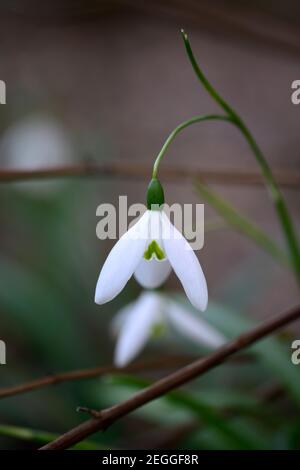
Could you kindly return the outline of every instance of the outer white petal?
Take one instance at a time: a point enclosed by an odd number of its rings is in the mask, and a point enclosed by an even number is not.
[[[149,221],[149,211],[146,211],[139,221],[122,236],[112,249],[107,258],[103,266],[98,279],[95,295],[95,303],[100,304],[108,302],[118,295],[131,277],[144,253],[146,245],[148,241]]]
[[[203,311],[206,309],[208,300],[208,293],[206,280],[199,262],[194,252],[184,237],[172,224],[164,212],[161,213],[162,221],[162,233],[164,250],[177,276],[180,280],[187,296],[194,307]]]
[[[154,324],[162,319],[161,312],[161,303],[162,301],[159,295],[153,292],[147,292],[142,294],[131,310],[127,317],[123,322],[117,343],[115,353],[115,364],[120,367],[122,367],[129,363],[141,350],[151,335],[151,329]]]
[[[181,305],[174,302],[169,302],[166,311],[166,316],[179,332],[200,343],[202,343],[210,347],[216,348],[222,345],[226,342],[226,338],[218,331],[201,318],[198,318],[192,314],[186,309],[181,306]]]
[[[171,265],[167,259],[159,261],[154,258],[149,260],[142,258],[137,267],[134,274],[135,279],[145,288],[153,289],[158,287],[164,283],[168,277],[171,271]]]
[[[110,323],[110,329],[113,336],[117,336],[120,332],[128,317],[134,308],[137,302],[137,300],[135,300],[126,305],[117,312],[112,319]]]

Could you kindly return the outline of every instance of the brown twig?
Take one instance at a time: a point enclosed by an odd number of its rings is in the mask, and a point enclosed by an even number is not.
[[[175,449],[179,447],[180,442],[190,434],[197,431],[199,428],[199,421],[192,421],[190,422],[184,423],[175,427],[168,431],[163,429],[160,432],[159,439],[157,439],[157,433],[150,439],[148,439],[148,442],[151,442],[151,449],[161,450],[170,449]]]
[[[145,371],[167,369],[182,366],[190,362],[191,358],[192,357],[175,355],[173,356],[169,355],[150,360],[137,362],[121,368],[111,365],[70,371],[44,377],[28,382],[13,386],[0,389],[0,399],[16,395],[43,388],[50,385],[55,385],[67,381],[80,380],[98,377],[112,373],[123,373]]]
[[[142,361],[134,363],[122,368],[111,365],[102,366],[59,373],[39,378],[32,381],[23,383],[15,386],[5,387],[0,388],[0,399],[1,399],[36,390],[52,385],[56,385],[63,382],[87,379],[103,376],[112,373],[123,373],[156,370],[164,370],[185,365],[191,361],[192,357],[188,356],[172,355],[168,355],[146,361]],[[244,354],[236,358],[234,362],[248,362],[253,360],[253,356]]]
[[[257,397],[262,404],[267,404],[267,403],[275,401],[284,397],[285,395],[285,391],[280,384],[268,384],[260,388],[257,393]]]
[[[99,413],[99,417],[90,419],[62,435],[55,440],[42,447],[41,450],[59,450],[66,449],[75,444],[83,440],[90,435],[100,430],[103,430],[120,418],[128,414],[147,403],[159,397],[201,375],[227,360],[232,355],[242,350],[287,324],[300,318],[300,306],[290,311],[276,316],[263,322],[263,323],[224,345],[216,351],[203,358],[199,359],[158,381],[135,394],[129,399],[104,410]]]
[[[0,183],[62,178],[73,177],[122,177],[132,179],[150,179],[152,168],[151,166],[135,162],[95,163],[87,161],[77,165],[66,166],[29,170],[18,170],[0,169]],[[226,171],[202,169],[191,169],[184,166],[168,166],[164,165],[161,169],[161,178],[165,180],[172,181],[192,180],[196,178],[200,181],[214,183],[238,185],[258,185],[262,186],[264,183],[260,173],[256,172],[230,171]],[[279,185],[295,189],[300,188],[300,174],[295,171],[275,171],[274,174]]]

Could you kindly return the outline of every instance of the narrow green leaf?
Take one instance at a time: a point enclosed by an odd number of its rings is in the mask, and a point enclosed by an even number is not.
[[[224,438],[236,449],[263,449],[264,445],[259,439],[249,438],[249,436],[245,434],[227,418],[223,417],[219,411],[203,402],[194,394],[183,391],[176,390],[169,393],[158,401],[165,400],[177,408],[192,412],[192,415],[200,419],[206,427],[214,430]],[[127,375],[122,375],[120,376],[113,376],[114,383],[119,385],[128,386],[135,389],[141,389],[152,383],[147,380]]]
[[[289,259],[285,253],[281,249],[260,227],[238,212],[239,211],[226,201],[225,201],[213,191],[204,184],[196,181],[195,186],[197,191],[203,199],[204,199],[221,215],[228,224],[246,236],[274,258],[278,261],[287,266],[290,266]]]
[[[21,427],[10,425],[0,425],[0,435],[10,437],[27,441],[32,441],[40,443],[47,443],[59,437],[59,435],[57,434],[30,428]],[[106,447],[91,441],[82,441],[74,446],[72,449],[77,450],[108,450],[108,448]]]
[[[28,267],[4,256],[0,256],[0,275],[1,279],[0,288],[0,306],[7,314],[4,320],[9,321],[6,326],[12,331],[17,326],[21,330],[25,340],[30,342],[32,350],[50,360],[52,365],[57,363],[62,367],[71,367],[74,363],[74,357],[78,361],[85,356],[85,352],[80,328],[73,319],[67,299],[59,295],[58,291],[40,277]]]

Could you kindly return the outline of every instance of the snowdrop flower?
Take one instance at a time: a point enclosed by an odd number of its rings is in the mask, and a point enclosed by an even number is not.
[[[11,126],[4,133],[0,141],[0,151],[4,158],[2,165],[6,168],[13,169],[29,170],[40,169],[67,164],[73,161],[71,143],[66,132],[59,122],[47,116],[39,115],[32,115]],[[18,188],[26,188],[26,191],[30,190],[33,194],[36,189],[45,193],[54,191],[62,185],[57,182],[26,182],[18,185]]]
[[[199,262],[194,252],[182,234],[176,229],[162,209],[164,198],[162,187],[157,179],[153,179],[149,185],[147,197],[148,209],[134,226],[129,229],[117,242],[109,254],[100,273],[95,292],[95,303],[100,304],[108,302],[117,296],[122,290],[133,274],[138,282],[145,288],[157,288],[166,280],[170,273],[172,268],[179,279],[192,305],[203,312],[207,306],[208,297],[206,280]]]
[[[225,337],[214,328],[202,319],[198,318],[187,309],[167,296],[153,291],[146,291],[135,301],[131,303],[119,311],[113,322],[113,330],[118,336],[115,353],[115,364],[120,367],[127,365],[130,361],[138,355],[146,343],[156,332],[161,330],[167,326],[172,326],[180,333],[196,343],[205,345],[212,348],[216,348],[222,345],[226,341]]]

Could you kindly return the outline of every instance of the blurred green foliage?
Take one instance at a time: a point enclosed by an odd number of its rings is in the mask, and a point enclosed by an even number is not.
[[[65,181],[46,183],[20,183],[0,187],[1,241],[0,264],[0,291],[1,337],[7,344],[7,366],[1,368],[1,387],[57,372],[111,363],[113,345],[108,333],[111,316],[136,296],[139,290],[134,281],[111,303],[99,307],[94,304],[94,289],[99,269],[108,247],[95,238],[95,209],[102,200],[106,201],[114,185],[103,180],[94,181]],[[297,414],[300,403],[300,372],[290,361],[290,341],[288,337],[278,336],[263,340],[248,350],[251,360],[225,363],[184,387],[150,403],[114,425],[105,433],[94,436],[93,440],[80,443],[79,448],[153,448],[166,445],[166,434],[173,447],[207,449],[300,449],[300,428]],[[272,259],[267,260],[263,252],[258,253],[253,270],[253,259],[247,259],[224,282],[217,302],[212,300],[203,317],[230,339],[255,325],[246,315],[255,295],[257,300],[263,296],[261,277],[264,272],[266,278],[276,262],[283,263],[288,269],[292,263],[296,274],[300,272],[298,243],[289,214],[269,168],[249,131],[235,113],[210,85],[195,62],[186,37],[184,37],[194,70],[207,90],[240,129],[250,144],[271,192],[287,243],[289,257],[265,232],[205,186],[197,183],[198,193],[214,207],[230,226],[237,229],[270,255]],[[160,376],[159,372],[151,374],[145,370],[140,376],[120,375],[106,378],[68,382],[38,391],[0,400],[0,448],[7,449],[36,447],[86,418],[74,411],[79,404],[99,409],[124,399]],[[147,349],[178,353],[179,348],[197,355],[208,352],[205,348],[191,345],[168,334]],[[260,391],[261,385],[279,387],[282,392],[275,402],[263,401]],[[189,305],[184,296],[174,294],[174,298]]]
[[[8,366],[1,368],[1,385],[6,386],[55,372],[110,363],[113,343],[107,334],[112,315],[137,294],[136,284],[132,281],[117,300],[101,308],[93,304],[94,285],[105,249],[94,236],[95,219],[94,208],[101,195],[98,184],[75,181],[63,183],[50,194],[39,197],[27,188],[2,186],[0,207],[3,226],[0,270],[1,280],[0,286],[1,334],[8,344]],[[290,341],[279,337],[265,339],[252,348],[253,360],[224,364],[180,390],[150,404],[117,423],[105,433],[94,436],[92,442],[81,443],[82,448],[132,448],[156,445],[159,436],[174,433],[174,429],[187,428],[173,445],[182,448],[217,449],[234,449],[299,448],[299,425],[294,409],[300,405],[300,378],[298,369],[290,361]],[[77,424],[85,416],[74,412],[79,404],[101,408],[125,398],[160,375],[146,371],[140,376],[123,376],[70,382],[19,396],[3,399],[0,403],[1,416],[0,443],[2,449],[37,447],[38,443]],[[246,288],[240,296],[241,286],[250,286],[260,296],[257,275],[257,264],[247,259],[236,277],[227,280],[220,295],[221,303],[211,302],[204,318],[230,338],[251,327],[255,322],[242,314],[252,302],[252,291]],[[160,354],[179,351],[200,354],[208,350],[171,339],[170,334],[152,345],[152,351],[158,348]],[[257,392],[263,384],[283,387],[283,398],[267,405],[261,403]],[[173,294],[178,302],[188,303],[182,294]],[[269,264],[262,261],[261,267],[265,266],[267,277]]]

